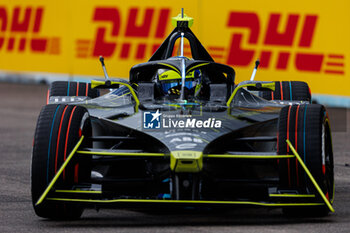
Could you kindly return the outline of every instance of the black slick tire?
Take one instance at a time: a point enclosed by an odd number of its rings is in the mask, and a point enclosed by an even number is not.
[[[36,203],[57,172],[79,140],[82,135],[89,137],[92,132],[90,119],[87,110],[81,106],[67,105],[47,105],[43,107],[38,118],[33,145],[31,175],[31,186],[32,200],[35,212],[39,217],[54,219],[63,219],[70,220],[79,218],[83,212],[83,208],[79,205],[59,202],[53,203],[45,200],[42,204],[36,205]],[[91,160],[88,156],[79,162],[74,156],[57,181],[54,187],[57,189],[70,189],[73,185],[90,178],[91,170]]]
[[[51,84],[51,85],[48,92],[48,98],[52,96],[86,96],[92,98],[100,97],[99,96],[99,91],[96,89],[92,89],[91,87],[91,83],[80,82],[60,81],[56,81]]]
[[[304,101],[311,102],[311,92],[309,87],[307,83],[306,82],[296,81],[275,81],[275,91],[262,91],[259,93],[260,97],[261,97],[267,100],[278,100],[297,101]]]
[[[334,196],[334,166],[330,126],[327,112],[322,105],[314,104],[305,104],[301,105],[294,105],[286,106],[280,111],[278,139],[278,154],[282,155],[289,154],[293,154],[286,142],[286,138],[290,141],[300,156],[314,178],[330,202],[333,202]],[[315,194],[317,202],[321,203],[324,202],[311,181],[297,160],[293,159],[280,159],[278,164],[279,168],[280,184],[279,190],[295,190],[299,193],[304,194]],[[321,206],[294,207],[283,209],[284,213],[290,215],[298,215],[323,216],[328,214],[329,210],[325,204]]]

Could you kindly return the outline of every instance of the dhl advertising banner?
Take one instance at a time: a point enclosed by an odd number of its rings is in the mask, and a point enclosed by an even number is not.
[[[314,95],[322,102],[350,107],[350,0],[298,0],[290,1],[268,0],[263,1],[249,0],[240,1],[208,0],[163,0],[125,1],[109,0],[89,1],[77,0],[73,1],[63,0],[1,0],[0,5],[0,71],[2,76],[44,77],[49,80],[56,78],[90,78],[103,75],[98,58],[100,54],[104,56],[110,76],[128,78],[129,70],[133,65],[147,61],[153,53],[172,30],[171,17],[178,15],[183,6],[187,15],[194,18],[194,23],[191,29],[197,36],[216,62],[224,63],[233,67],[236,72],[236,83],[250,78],[257,57],[262,61],[255,80],[292,80],[308,82]]]

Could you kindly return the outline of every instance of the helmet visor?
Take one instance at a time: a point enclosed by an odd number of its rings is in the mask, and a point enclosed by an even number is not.
[[[170,80],[160,81],[162,88],[162,89],[165,93],[169,92],[167,91],[172,88],[177,86],[181,86],[182,83],[180,79],[175,79],[177,80]],[[185,87],[189,89],[191,89],[195,87],[197,82],[192,80],[186,79],[185,83]]]
[[[169,89],[173,88],[174,87],[183,85],[182,84],[182,80],[180,74],[172,70],[163,70],[163,69],[158,72],[159,81],[161,84],[162,89],[164,93],[168,93]],[[196,70],[186,74],[185,87],[189,89],[195,88],[198,83],[200,83],[201,74],[200,71]]]

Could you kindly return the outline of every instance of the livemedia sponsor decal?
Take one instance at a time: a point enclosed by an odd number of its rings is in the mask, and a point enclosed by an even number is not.
[[[168,115],[161,113],[157,110],[156,112],[143,112],[143,129],[160,129],[183,128],[191,128],[195,129],[212,128],[221,128],[223,122],[214,118],[209,118],[205,119],[194,117],[190,115]]]

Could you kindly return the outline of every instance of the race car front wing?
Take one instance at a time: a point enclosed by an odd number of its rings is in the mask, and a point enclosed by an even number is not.
[[[78,150],[84,139],[83,135],[78,142],[51,181],[36,203],[35,205],[39,205],[46,201],[52,201],[73,202],[97,205],[109,204],[115,204],[120,205],[125,204],[129,205],[134,204],[163,204],[167,205],[172,204],[197,206],[204,205],[213,205],[217,206],[228,205],[252,205],[273,207],[308,206],[322,206],[326,205],[331,212],[335,212],[331,204],[333,200],[328,200],[326,196],[289,140],[286,141],[293,153],[292,155],[260,154],[248,155],[226,154],[211,154],[203,155],[199,152],[186,154],[173,153],[169,154],[159,153],[151,153],[117,152],[101,150],[96,151],[92,150]],[[65,190],[54,190],[55,184],[73,157],[78,154],[83,155],[118,156],[129,157],[129,156],[146,157],[159,157],[170,156],[170,165],[171,169],[177,172],[198,172],[201,168],[203,161],[203,157],[221,159],[281,159],[296,158],[302,167],[316,189],[323,202],[315,201],[317,194],[302,194],[280,193],[270,193],[269,196],[273,201],[269,202],[253,201],[238,201],[200,200],[182,200],[160,199],[131,199],[127,198],[111,199],[106,199],[102,194],[102,190],[83,190],[79,189]],[[295,202],[289,202],[292,198]]]

